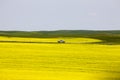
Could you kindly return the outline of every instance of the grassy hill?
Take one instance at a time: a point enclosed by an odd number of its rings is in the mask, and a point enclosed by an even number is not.
[[[120,41],[120,30],[103,31],[99,31],[87,30],[60,30],[56,31],[0,31],[0,36],[15,37],[20,37],[35,38],[50,38],[65,37],[75,37],[73,38],[79,37],[90,38],[99,39],[103,41],[104,42],[115,42],[119,43]]]

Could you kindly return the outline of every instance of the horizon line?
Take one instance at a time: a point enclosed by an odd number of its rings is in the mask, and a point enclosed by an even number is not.
[[[78,30],[85,31],[120,31],[120,29],[63,29],[51,30],[16,30],[12,29],[14,30],[0,30],[1,31],[24,31],[28,32],[37,31],[80,31]]]

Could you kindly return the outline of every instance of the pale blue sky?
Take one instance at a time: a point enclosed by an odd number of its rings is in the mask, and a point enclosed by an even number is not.
[[[73,29],[76,30],[84,30],[88,29],[97,30],[102,30],[102,29],[106,30],[110,29],[109,30],[113,29],[116,30],[120,29],[120,0],[0,0],[0,30],[60,30],[69,29],[69,30]]]

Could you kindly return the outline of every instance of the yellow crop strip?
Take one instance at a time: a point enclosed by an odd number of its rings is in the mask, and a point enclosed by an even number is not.
[[[61,38],[39,38],[41,39],[35,38],[12,38],[2,37],[1,36],[0,41],[7,41],[9,42],[4,42],[0,42],[0,80],[99,80],[120,79],[119,75],[120,67],[120,45],[110,45],[94,44],[90,44],[87,42],[99,42],[100,40],[91,39],[83,38],[63,38],[62,39],[71,44],[64,43],[66,44],[59,44],[55,42]],[[43,43],[24,43],[30,41],[35,42],[45,42]],[[9,41],[21,41],[21,42],[22,43],[13,42],[15,43],[10,42]],[[46,42],[54,42],[56,43],[45,43]],[[86,42],[88,43],[86,44],[82,44]],[[22,42],[23,40],[24,42],[23,44]]]
[[[32,42],[56,42],[61,39],[63,39],[68,42],[77,42],[75,43],[84,42],[100,42],[100,40],[87,38],[22,38],[16,37],[18,38],[14,37],[0,37],[0,41],[19,41]]]

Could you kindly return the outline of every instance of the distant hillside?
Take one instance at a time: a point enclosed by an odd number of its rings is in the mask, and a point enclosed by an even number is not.
[[[113,41],[118,42],[120,42],[120,30],[103,31],[99,31],[85,30],[60,30],[56,31],[0,31],[0,36],[15,37],[22,37],[37,38],[49,38],[64,37],[81,37],[92,38],[99,39],[104,41],[115,42]]]

